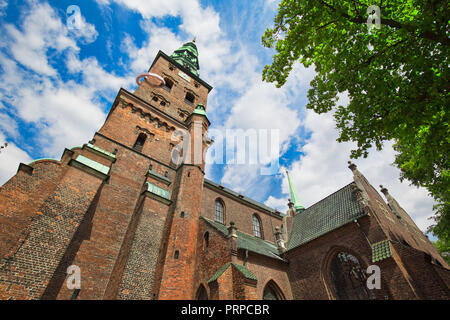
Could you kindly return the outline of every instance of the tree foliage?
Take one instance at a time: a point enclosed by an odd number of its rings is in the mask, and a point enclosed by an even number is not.
[[[434,245],[437,249],[441,255],[446,261],[450,266],[450,242],[446,242],[440,239],[439,239],[435,242],[433,242]]]
[[[449,92],[450,84],[449,59],[450,55],[449,24],[450,5],[448,1],[430,0],[282,0],[279,6],[274,26],[267,29],[262,39],[264,46],[276,48],[272,64],[264,67],[263,76],[264,81],[275,82],[279,88],[285,83],[296,61],[307,67],[314,65],[316,73],[308,93],[309,102],[306,107],[318,113],[334,112],[340,142],[355,141],[358,147],[350,153],[352,158],[367,157],[369,148],[375,146],[379,151],[383,146],[383,142],[390,140],[395,142],[394,148],[397,152],[395,164],[401,171],[401,179],[407,179],[417,186],[426,187],[438,203],[435,216],[436,224],[432,230],[437,236],[450,238],[449,209],[450,194],[449,171],[450,135],[448,110],[450,105]],[[372,5],[378,5],[381,12],[381,28],[369,30],[367,24],[368,17],[367,8]],[[337,105],[338,97],[344,93],[348,94],[350,102],[347,106]]]

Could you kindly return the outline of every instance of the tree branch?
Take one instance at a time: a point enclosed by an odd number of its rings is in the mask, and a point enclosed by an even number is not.
[[[442,43],[443,45],[450,46],[450,39],[445,35],[443,36],[430,31],[426,31],[416,34],[417,29],[413,25],[407,24],[403,24],[399,22],[392,19],[385,19],[380,17],[381,24],[382,24],[398,29],[404,29],[410,33],[414,36]],[[364,17],[360,16],[353,17],[349,15],[341,10],[336,8],[324,1],[320,0],[323,5],[332,11],[347,19],[348,21],[360,24],[368,22]]]

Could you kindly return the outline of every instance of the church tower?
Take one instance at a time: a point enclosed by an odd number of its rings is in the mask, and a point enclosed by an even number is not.
[[[194,298],[193,280],[195,256],[204,174],[203,154],[209,143],[207,131],[210,124],[206,114],[208,92],[213,88],[199,77],[199,62],[196,44],[192,41],[184,44],[170,56],[159,50],[148,72],[164,78],[164,86],[153,86],[150,79],[144,78],[133,93],[121,87],[103,125],[90,141],[80,146],[65,150],[61,159],[46,159],[20,165],[17,174],[2,187],[0,197],[2,213],[0,217],[0,296],[13,299],[179,299]],[[66,284],[67,270],[71,265],[80,269],[81,288],[68,288]]]

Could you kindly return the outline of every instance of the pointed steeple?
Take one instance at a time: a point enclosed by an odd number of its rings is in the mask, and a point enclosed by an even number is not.
[[[291,181],[287,169],[286,172],[288,180],[290,192],[291,200],[294,206],[296,213],[300,213],[305,210],[305,208],[302,204],[297,194]]]
[[[197,47],[195,43],[195,37],[194,40],[186,43],[178,49],[174,51],[174,53],[170,56],[178,63],[186,68],[194,74],[194,75],[199,76],[198,70],[200,69],[199,64]]]

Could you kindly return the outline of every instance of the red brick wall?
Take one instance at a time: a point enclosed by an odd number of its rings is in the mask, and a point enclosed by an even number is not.
[[[292,292],[287,272],[288,268],[288,264],[287,263],[249,252],[247,261],[246,262],[246,266],[258,279],[255,292],[256,296],[256,299],[261,300],[263,296],[263,292],[266,285],[271,280],[275,282],[282,292],[285,298],[289,300],[293,299]],[[239,254],[239,263],[243,265],[244,259],[243,254]]]
[[[199,219],[199,232],[197,238],[197,258],[194,288],[198,289],[202,283],[203,284],[208,293],[208,297],[211,297],[210,287],[208,286],[207,282],[217,271],[221,267],[225,264],[232,261],[231,260],[230,241],[221,233],[204,221],[205,220]],[[209,235],[209,243],[208,247],[205,247],[204,236],[207,231]]]
[[[238,229],[242,232],[253,235],[253,222],[252,217],[254,213],[257,213],[261,220],[263,231],[264,239],[273,242],[275,240],[273,232],[277,225],[281,230],[282,219],[270,215],[264,211],[238,201],[224,193],[219,193],[214,187],[210,187],[206,183],[203,189],[202,208],[202,215],[214,221],[214,213],[215,199],[220,198],[224,204],[224,221],[227,226],[232,220]]]
[[[53,193],[43,201],[42,205],[34,208],[36,213],[25,238],[16,251],[7,259],[1,259],[0,283],[4,284],[2,295],[3,299],[7,296],[17,299],[37,299],[41,297],[52,278],[67,250],[90,205],[102,184],[102,180],[73,167],[68,167]],[[19,213],[11,214],[12,220]]]
[[[440,255],[434,246],[415,224],[408,214],[402,209],[400,213],[402,218],[398,219],[394,213],[374,187],[363,177],[362,182],[364,187],[368,194],[371,205],[371,207],[388,238],[399,242],[406,241],[410,246],[422,251],[426,252],[439,261],[442,265],[447,266],[446,262]]]
[[[327,282],[328,271],[327,268],[327,259],[332,251],[338,249],[346,251],[360,258],[360,263],[367,268],[371,264],[371,248],[361,230],[368,236],[372,243],[382,240],[382,233],[376,222],[370,217],[363,217],[358,222],[361,227],[352,222],[299,247],[293,249],[287,252],[287,257],[290,261],[289,265],[288,274],[294,299],[308,300],[325,299],[333,298],[332,290]]]

